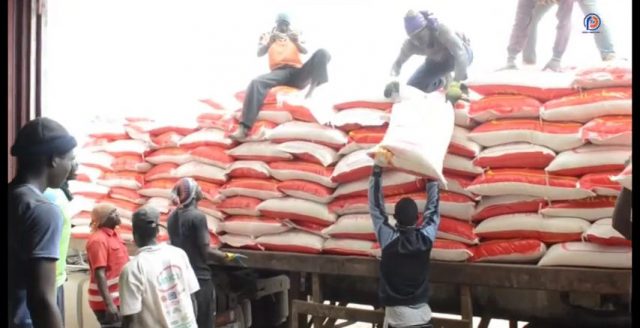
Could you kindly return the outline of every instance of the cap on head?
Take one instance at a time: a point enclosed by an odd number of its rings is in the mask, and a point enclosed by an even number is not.
[[[417,221],[418,214],[418,210],[417,205],[414,200],[408,197],[404,197],[397,202],[395,206],[395,210],[394,217],[399,225],[406,227],[416,226],[415,225]]]
[[[410,37],[414,35],[423,29],[427,26],[427,21],[425,17],[419,12],[413,10],[409,10],[406,14],[404,18],[404,25],[406,33]]]
[[[290,16],[286,13],[279,13],[276,17],[276,24],[285,23],[289,24],[291,23]]]
[[[11,149],[11,155],[16,157],[29,156],[43,156],[62,155],[67,153],[72,150],[77,146],[77,142],[60,123],[45,117],[41,117],[30,121],[21,128]]]
[[[149,206],[143,206],[133,213],[132,218],[132,226],[134,231],[154,229],[158,227],[160,214],[158,210],[153,207]]]
[[[90,226],[92,231],[97,230],[107,219],[114,211],[117,211],[117,208],[110,204],[105,203],[101,203],[96,205],[93,209],[91,213],[91,221]]]

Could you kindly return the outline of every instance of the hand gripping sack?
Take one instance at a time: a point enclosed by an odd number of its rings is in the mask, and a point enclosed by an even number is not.
[[[443,96],[437,92],[425,96],[412,87],[405,87],[408,91],[402,95],[403,100],[393,106],[390,125],[379,147],[391,153],[391,157],[386,165],[408,172],[422,176],[436,179],[446,187],[446,180],[442,172],[444,159],[453,134],[454,120],[453,110],[450,104],[446,102]],[[369,155],[374,157],[374,150]]]

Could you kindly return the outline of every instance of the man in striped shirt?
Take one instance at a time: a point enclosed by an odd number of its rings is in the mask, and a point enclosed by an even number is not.
[[[101,327],[121,327],[119,308],[120,303],[118,289],[119,276],[129,259],[127,248],[122,239],[114,229],[120,225],[121,221],[116,208],[107,204],[98,204],[91,213],[91,227],[92,233],[87,242],[87,253],[90,270],[89,303]]]

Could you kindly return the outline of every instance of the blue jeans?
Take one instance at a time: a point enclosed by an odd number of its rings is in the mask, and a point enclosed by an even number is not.
[[[440,61],[431,59],[427,57],[425,61],[410,78],[407,84],[421,90],[426,93],[429,93],[437,90],[444,86],[446,82],[445,75],[451,73],[455,68],[455,58],[451,55]],[[468,66],[473,62],[473,53],[470,47],[466,44],[465,44],[468,60]]]

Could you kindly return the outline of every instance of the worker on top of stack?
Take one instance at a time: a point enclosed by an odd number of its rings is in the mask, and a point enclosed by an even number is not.
[[[382,185],[382,168],[378,164],[388,159],[390,154],[382,149],[376,152],[374,168],[370,179],[368,195],[370,212],[376,236],[381,249],[379,295],[381,303],[385,308],[385,327],[431,327],[431,310],[428,304],[429,296],[429,278],[430,254],[434,243],[440,220],[439,207],[439,187],[437,181],[430,181],[426,184],[427,202],[424,210],[422,223],[417,227],[418,209],[414,200],[407,197],[400,199],[395,205],[395,211],[393,215],[397,223],[394,227],[389,224],[385,207]]]
[[[394,79],[399,76],[402,65],[413,55],[421,55],[426,56],[426,60],[411,77],[407,84],[428,93],[435,91],[441,88],[447,88],[447,99],[453,103],[462,98],[466,98],[467,88],[460,82],[467,79],[467,69],[473,60],[473,53],[470,47],[470,41],[465,35],[452,31],[449,27],[437,20],[432,13],[425,11],[418,12],[411,10],[405,15],[404,22],[406,32],[409,37],[403,44],[399,55],[392,66],[391,75]],[[394,81],[387,84],[384,94],[388,99],[399,92],[399,82]],[[454,72],[453,81],[451,81],[450,72]]]
[[[60,209],[46,199],[43,193],[47,188],[60,188],[68,176],[75,158],[73,150],[78,143],[60,123],[47,118],[37,118],[24,125],[20,130],[10,151],[11,155],[17,157],[17,176],[8,184],[8,219],[9,224],[8,243],[8,322],[5,327],[44,327],[59,328],[63,327],[61,315],[56,306],[56,265],[60,252],[60,243],[63,220]]]
[[[290,19],[288,15],[280,13],[276,19],[276,25],[271,32],[262,34],[259,42],[257,55],[260,57],[268,53],[271,72],[260,76],[251,81],[247,89],[242,109],[242,117],[238,128],[230,137],[235,140],[242,140],[254,124],[264,100],[270,89],[277,86],[288,86],[300,89],[310,87],[305,97],[310,97],[316,87],[328,81],[327,66],[330,60],[330,54],[324,49],[317,50],[303,65],[299,54],[306,54],[307,50],[304,46],[299,33],[294,31],[290,27]]]
[[[534,38],[530,43],[525,54],[524,60],[526,64],[535,64],[535,53],[533,49],[535,48],[535,29],[538,22],[551,5],[558,3],[556,15],[558,21],[552,57],[542,70],[557,71],[561,71],[561,60],[569,42],[571,27],[571,17],[574,0],[519,0],[517,6],[516,15],[509,42],[507,64],[504,69],[517,69],[515,62],[516,56],[523,50],[530,37]]]

